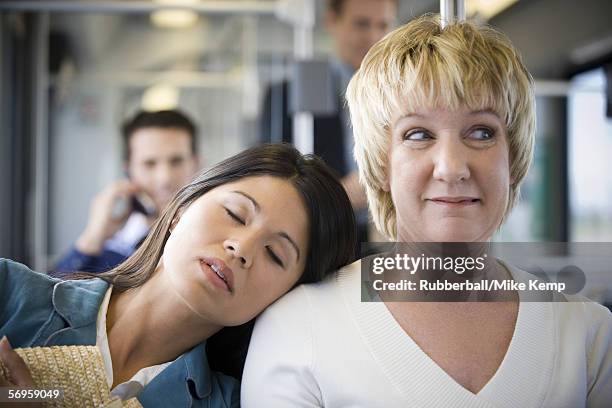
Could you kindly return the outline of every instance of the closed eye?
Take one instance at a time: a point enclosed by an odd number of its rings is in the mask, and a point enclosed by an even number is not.
[[[236,222],[242,225],[245,225],[245,221],[230,210],[226,208],[225,209],[226,213],[228,214],[230,218],[231,218]]]
[[[267,246],[265,247],[268,254],[273,261],[283,268],[284,268],[284,265],[282,261],[281,260],[272,249],[270,246]]]

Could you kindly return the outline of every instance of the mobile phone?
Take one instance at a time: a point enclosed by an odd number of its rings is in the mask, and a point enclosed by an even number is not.
[[[154,201],[149,195],[142,191],[132,196],[128,203],[125,203],[130,205],[130,212],[137,212],[143,214],[148,217],[157,216],[157,208]],[[125,176],[128,180],[132,180],[129,171],[125,170],[124,172]]]
[[[147,216],[153,216],[157,214],[157,210],[155,204],[151,198],[147,194],[143,193],[138,193],[132,197],[131,202],[132,211],[141,213]]]
[[[131,198],[119,198],[115,200],[112,211],[112,217],[116,219],[121,219],[129,214],[133,212],[137,212],[149,217],[157,215],[157,210],[154,202],[149,196],[142,192],[132,196]]]

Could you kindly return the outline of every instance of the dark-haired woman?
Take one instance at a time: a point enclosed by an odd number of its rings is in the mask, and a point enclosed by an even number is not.
[[[97,345],[102,355],[111,395],[126,400],[136,397],[143,406],[191,406],[224,407],[238,404],[237,380],[209,369],[205,346],[206,340],[222,334],[222,327],[243,325],[298,283],[314,282],[352,260],[355,246],[355,222],[349,201],[341,185],[320,160],[304,156],[287,145],[268,145],[251,149],[228,159],[202,174],[178,193],[136,253],[117,268],[93,278],[61,281],[31,271],[22,265],[6,260],[0,261],[0,336],[6,336],[14,347],[65,345]],[[0,347],[0,357],[11,372],[12,385],[32,386],[30,374],[3,337]],[[222,361],[224,356],[215,355],[215,359]]]

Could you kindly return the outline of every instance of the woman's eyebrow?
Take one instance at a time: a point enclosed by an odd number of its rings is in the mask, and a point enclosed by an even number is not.
[[[297,245],[291,237],[286,233],[281,231],[277,234],[281,237],[284,238],[291,244],[295,251],[297,256],[297,261],[299,261],[300,257],[300,253],[299,249]]]
[[[230,192],[235,193],[241,195],[246,198],[250,201],[254,208],[256,213],[260,212],[260,206],[258,202],[252,197],[246,193],[241,191],[236,190]]]
[[[423,118],[426,116],[415,112],[408,112],[403,114],[397,119],[399,120],[414,117]]]
[[[471,110],[470,115],[474,115],[485,114],[493,115],[497,117],[499,117],[499,115],[494,110],[490,108],[485,108],[487,109],[483,109],[472,111]]]
[[[299,248],[293,239],[285,232],[282,231],[276,234],[287,240],[295,250],[297,257],[298,262],[300,258],[300,253]],[[252,197],[246,193],[235,189],[232,193],[236,193],[246,198],[250,201],[254,208],[256,213],[260,213],[260,206],[258,202]]]

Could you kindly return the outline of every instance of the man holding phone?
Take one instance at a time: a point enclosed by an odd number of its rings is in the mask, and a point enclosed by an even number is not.
[[[178,190],[194,176],[199,166],[196,151],[196,128],[192,121],[177,109],[153,112],[139,112],[122,126],[122,132],[124,151],[124,167],[127,178],[112,183],[95,196],[92,201],[87,225],[71,249],[56,266],[52,274],[63,274],[77,271],[98,272],[109,270],[120,263],[132,254],[146,235],[157,216]]]

